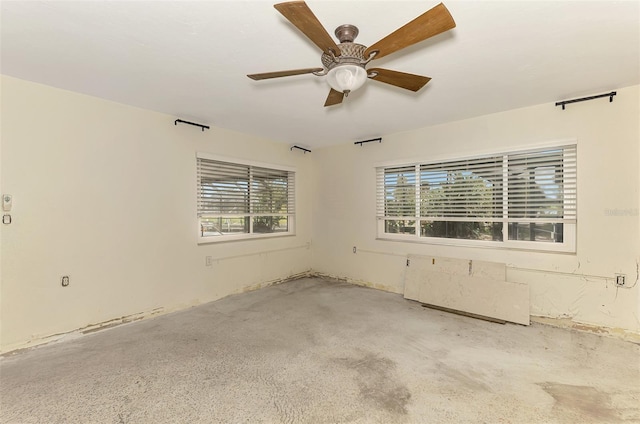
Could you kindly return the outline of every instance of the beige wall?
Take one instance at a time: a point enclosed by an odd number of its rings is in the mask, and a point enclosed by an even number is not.
[[[260,283],[266,283],[309,270],[311,233],[310,156],[290,151],[286,145],[213,127],[205,132],[188,125],[174,125],[175,117],[135,108],[12,78],[2,76],[1,192],[13,194],[13,224],[1,226],[0,350],[6,351],[45,340],[48,336],[131,315],[144,316],[153,311],[169,311],[212,300]],[[196,180],[195,151],[297,167],[297,236],[219,244],[197,245],[197,222],[195,212]],[[71,285],[63,289],[60,284],[61,275],[71,275]],[[205,266],[205,256],[212,256],[214,261],[211,267]]]
[[[314,151],[314,169],[313,270],[397,292],[403,292],[403,279],[407,254],[502,262],[507,264],[507,277],[509,281],[530,283],[531,313],[538,316],[569,318],[579,322],[640,332],[640,299],[638,286],[629,289],[617,288],[612,280],[615,273],[625,273],[631,285],[637,278],[637,263],[640,259],[639,194],[639,86],[620,89],[612,104],[606,98],[567,106],[565,111],[551,103],[385,136],[382,144],[370,143],[360,147],[349,143]],[[542,143],[572,139],[578,142],[578,237],[576,254],[560,254],[417,244],[376,240],[375,201],[375,164],[404,159],[408,162],[516,149]],[[605,212],[609,209],[632,212],[623,216],[611,216]],[[357,247],[357,254],[352,253],[353,246]]]
[[[632,285],[636,278],[640,249],[640,228],[638,215],[607,216],[606,209],[635,210],[640,206],[639,87],[620,89],[612,104],[605,99],[571,105],[564,111],[546,104],[398,134],[385,135],[383,143],[358,146],[348,143],[307,153],[291,152],[287,145],[216,128],[203,132],[194,127],[173,124],[175,117],[131,107],[7,77],[2,77],[0,189],[14,196],[13,224],[0,226],[0,351],[6,351],[48,340],[50,336],[125,317],[142,317],[186,307],[311,270],[401,293],[403,289],[406,255],[412,254],[505,262],[509,281],[530,283],[532,315],[570,318],[576,321],[640,332],[640,288],[617,289],[611,279],[616,272],[626,273]],[[578,253],[573,255],[427,245],[375,240],[375,165],[386,161],[423,159],[518,148],[542,142],[577,139],[579,152]],[[197,246],[195,206],[195,151],[297,167],[297,236]],[[59,280],[62,275],[71,275],[71,286],[62,289]],[[205,256],[213,256],[213,266],[205,266]]]

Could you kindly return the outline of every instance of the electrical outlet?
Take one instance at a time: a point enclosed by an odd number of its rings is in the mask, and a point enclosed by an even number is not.
[[[62,276],[61,279],[61,284],[63,287],[67,287],[70,283],[70,277],[68,276]]]
[[[208,267],[212,266],[212,256],[206,256],[205,261],[205,265]]]
[[[619,286],[623,286],[625,285],[626,275],[624,274],[616,274],[616,285]]]

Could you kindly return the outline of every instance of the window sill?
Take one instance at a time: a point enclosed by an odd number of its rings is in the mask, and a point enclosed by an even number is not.
[[[204,237],[199,236],[197,244],[200,245],[221,243],[246,241],[285,237],[291,237],[297,235],[292,232],[287,232],[285,233],[276,233],[254,234],[247,234],[227,235]]]
[[[549,244],[541,242],[512,242],[508,243],[492,242],[473,240],[445,239],[419,238],[415,236],[405,237],[399,236],[379,236],[375,240],[419,244],[437,246],[455,247],[474,248],[525,252],[546,253],[570,255],[576,255],[576,250],[574,246],[570,246],[566,244]],[[545,246],[540,246],[540,244],[545,244]]]

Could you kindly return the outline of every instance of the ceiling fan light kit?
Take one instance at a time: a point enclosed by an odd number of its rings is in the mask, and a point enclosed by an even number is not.
[[[340,55],[338,56],[332,51],[322,54],[321,60],[326,70],[326,80],[331,88],[347,96],[352,91],[356,90],[364,85],[367,78],[367,74],[365,67],[369,60],[365,58],[365,54],[366,46],[354,43],[353,42],[359,32],[358,28],[353,25],[346,24],[340,26],[335,30],[335,34],[341,43],[337,45]]]
[[[343,93],[346,97],[352,91],[356,90],[364,85],[367,78],[367,74],[363,66],[346,64],[344,65],[340,65],[333,68],[327,73],[327,82],[332,89]]]
[[[321,62],[324,68],[309,68],[247,75],[250,79],[258,80],[313,73],[317,76],[324,76],[331,89],[325,103],[325,107],[342,103],[349,93],[362,87],[368,78],[416,92],[431,80],[428,77],[379,68],[365,69],[370,61],[387,55],[446,31],[455,27],[455,23],[445,6],[441,3],[421,15],[369,47],[354,42],[359,32],[357,27],[349,24],[341,25],[334,32],[340,43],[336,44],[303,0],[274,4],[277,10],[322,50]]]

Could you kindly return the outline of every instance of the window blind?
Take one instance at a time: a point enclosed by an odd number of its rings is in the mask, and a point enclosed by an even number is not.
[[[575,247],[575,231],[577,219],[577,148],[575,144],[470,158],[382,167],[376,168],[376,212],[379,235],[410,240],[425,238],[450,238],[515,244],[526,249],[521,242],[538,242],[555,243],[560,246],[549,250],[573,251]]]
[[[503,173],[503,157],[489,157],[448,162],[420,165],[420,182],[421,216],[432,218],[438,217],[455,218],[467,217],[480,218],[501,218],[503,212],[502,195]]]
[[[197,158],[198,191],[197,204],[198,216],[211,215],[220,215],[237,216],[249,214],[249,192],[250,166]]]
[[[576,222],[577,165],[576,154],[576,145],[553,149],[548,149],[508,155],[508,217],[512,220],[549,220],[567,222]]]
[[[295,183],[294,172],[212,160],[198,157],[197,162],[197,212],[199,217],[210,215],[238,216],[253,215],[257,214],[266,215],[278,214],[291,215],[295,213]]]
[[[251,204],[251,212],[263,214],[293,214],[295,206],[293,195],[294,191],[294,180],[291,172],[257,167],[251,167],[250,171],[251,177],[251,186],[250,190]]]
[[[415,166],[402,166],[404,167],[382,168],[378,169],[378,197],[387,200],[378,203],[378,216],[399,217],[412,217],[416,215],[416,197],[415,188],[417,175]]]

